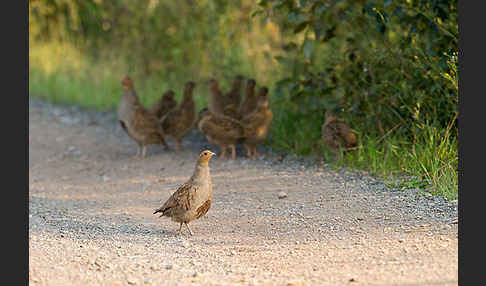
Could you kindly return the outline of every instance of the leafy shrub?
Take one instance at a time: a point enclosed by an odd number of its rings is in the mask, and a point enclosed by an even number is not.
[[[287,74],[275,84],[278,100],[298,107],[285,110],[300,116],[315,118],[314,112],[322,113],[325,108],[340,112],[341,116],[349,121],[354,128],[376,136],[384,134],[390,130],[416,141],[418,129],[414,127],[425,122],[445,128],[456,114],[458,97],[457,84],[446,76],[450,71],[458,47],[457,12],[456,1],[445,0],[422,1],[293,1],[264,0],[259,2],[260,9],[254,13],[276,22],[286,33],[285,52],[277,59]],[[457,135],[457,126],[454,122],[453,135]]]

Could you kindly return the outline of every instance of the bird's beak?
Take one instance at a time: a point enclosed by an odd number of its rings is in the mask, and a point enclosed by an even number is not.
[[[210,151],[211,156],[217,155],[215,153]]]

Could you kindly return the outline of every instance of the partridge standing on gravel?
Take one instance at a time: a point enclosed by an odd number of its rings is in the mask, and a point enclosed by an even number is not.
[[[248,157],[253,159],[261,155],[256,150],[257,145],[264,141],[268,133],[273,117],[273,113],[269,106],[269,101],[267,97],[268,89],[267,87],[261,87],[258,93],[258,99],[256,107],[254,111],[247,115],[242,118],[241,123],[245,129],[245,138],[243,143],[247,150]],[[251,150],[253,150],[253,155],[251,154]]]
[[[120,124],[124,131],[138,144],[137,156],[141,153],[143,159],[145,157],[147,145],[156,144],[161,144],[168,150],[168,146],[165,140],[163,131],[158,122],[156,116],[147,110],[141,103],[134,89],[133,81],[130,77],[126,76],[122,79],[123,92],[118,110],[118,116]]]
[[[225,158],[226,154],[226,150],[228,146],[232,149],[232,160],[236,158],[235,144],[244,139],[245,130],[244,126],[238,121],[228,116],[213,113],[209,110],[207,110],[200,112],[200,119],[198,124],[198,128],[204,135],[208,141],[218,145],[221,151],[220,158]]]
[[[193,220],[201,217],[207,213],[211,205],[211,201],[213,200],[213,190],[210,175],[209,161],[214,154],[211,150],[206,150],[201,152],[197,161],[194,172],[187,182],[180,186],[161,207],[155,210],[154,214],[161,213],[160,217],[165,216],[169,217],[174,221],[180,223],[179,232],[182,235],[182,226],[184,223],[192,236],[192,233],[188,225],[189,222]]]

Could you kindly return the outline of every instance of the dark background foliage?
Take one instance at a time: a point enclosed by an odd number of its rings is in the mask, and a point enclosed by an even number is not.
[[[382,171],[395,170],[426,176],[436,167],[437,178],[445,178],[442,170],[447,170],[457,182],[458,45],[457,0],[284,0],[239,0],[231,1],[193,0],[173,1],[151,0],[30,0],[29,5],[29,92],[48,98],[98,108],[116,108],[121,90],[120,79],[126,73],[134,78],[143,103],[149,105],[167,89],[174,89],[179,97],[184,82],[190,79],[198,82],[198,109],[207,104],[207,78],[216,77],[224,88],[228,88],[233,76],[239,73],[256,79],[259,86],[265,85],[270,88],[271,106],[275,116],[267,143],[274,148],[307,155],[312,153],[327,156],[319,142],[325,111],[332,111],[349,124],[358,135],[360,143],[359,150],[349,157],[348,164],[359,163],[357,167],[381,166]]]

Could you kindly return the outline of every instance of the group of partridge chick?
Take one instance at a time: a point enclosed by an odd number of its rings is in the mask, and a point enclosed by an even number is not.
[[[203,108],[199,114],[198,123],[198,129],[204,134],[208,141],[219,146],[222,158],[226,157],[227,148],[231,147],[231,158],[235,159],[236,156],[235,145],[239,143],[243,144],[247,150],[247,157],[254,158],[260,155],[256,149],[257,145],[261,143],[267,136],[273,117],[273,113],[269,107],[268,92],[268,88],[262,86],[255,95],[256,80],[250,78],[246,80],[245,95],[242,99],[241,91],[244,81],[244,77],[238,74],[234,79],[230,90],[225,95],[221,90],[217,81],[213,78],[209,82],[210,96],[208,108]]]
[[[140,153],[142,158],[146,156],[146,149],[148,145],[163,145],[166,150],[170,148],[164,138],[168,137],[174,140],[175,145],[174,150],[180,151],[183,137],[193,128],[196,120],[196,106],[193,97],[193,92],[196,85],[194,82],[190,81],[185,84],[183,98],[179,105],[175,99],[173,90],[169,90],[165,92],[161,99],[155,103],[148,109],[143,106],[140,101],[134,87],[133,81],[130,77],[126,76],[122,79],[123,92],[118,110],[118,116],[121,127],[126,133],[131,138],[136,142],[139,147],[137,153],[137,157]]]
[[[197,123],[197,127],[204,135],[208,141],[219,146],[222,158],[226,157],[227,146],[232,148],[231,158],[236,159],[235,144],[242,143],[246,148],[249,159],[259,156],[256,147],[266,138],[273,118],[273,114],[269,107],[269,101],[267,97],[268,87],[261,87],[255,95],[256,80],[252,79],[247,79],[245,96],[241,97],[241,90],[245,80],[243,76],[238,75],[234,78],[231,90],[224,95],[215,79],[209,81],[210,98],[208,107],[202,109],[197,118],[196,111],[196,106],[193,96],[196,83],[190,81],[185,84],[182,101],[178,104],[174,97],[175,93],[171,90],[166,91],[161,98],[148,109],[142,105],[135,90],[133,80],[127,76],[122,79],[123,92],[118,111],[118,117],[121,126],[128,136],[138,144],[137,156],[145,157],[147,145],[162,145],[165,149],[169,148],[165,138],[170,137],[174,142],[174,150],[180,152],[183,139]]]

